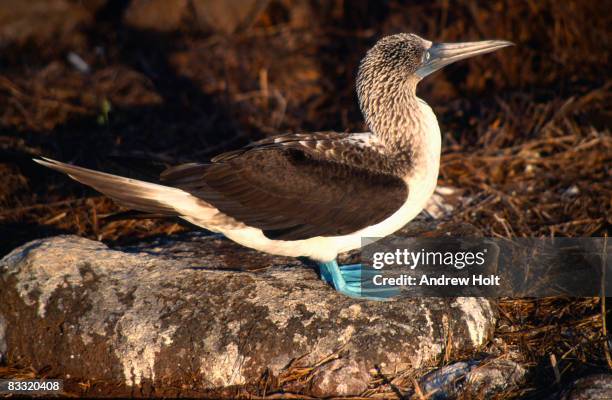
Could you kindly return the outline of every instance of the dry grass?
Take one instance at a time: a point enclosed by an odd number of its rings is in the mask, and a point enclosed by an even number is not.
[[[449,2],[443,0],[422,4],[346,2],[338,0],[313,9],[288,8],[284,2],[274,1],[251,30],[229,37],[205,36],[189,31],[174,35],[159,35],[127,30],[117,19],[101,16],[87,30],[88,40],[75,49],[92,67],[91,75],[80,74],[67,63],[62,52],[46,49],[43,57],[37,57],[36,46],[8,48],[0,59],[5,67],[0,72],[0,200],[0,255],[31,239],[64,232],[119,244],[161,234],[190,229],[173,221],[147,220],[110,221],[102,217],[119,209],[112,202],[57,175],[32,165],[30,156],[44,155],[108,170],[107,154],[154,160],[139,169],[145,175],[173,161],[200,160],[261,137],[282,132],[319,129],[364,130],[353,90],[355,70],[364,51],[382,34],[410,30],[433,40],[510,39],[518,46],[454,66],[424,82],[419,94],[432,105],[441,122],[444,144],[440,184],[459,188],[468,200],[450,219],[475,224],[488,236],[509,237],[575,236],[603,236],[612,224],[612,138],[609,129],[612,88],[610,73],[609,13],[597,1]],[[503,394],[499,398],[537,396],[555,389],[558,376],[562,384],[590,372],[609,371],[601,299],[548,298],[544,299],[502,299],[496,337],[503,339],[507,349],[485,348],[501,357],[511,349],[521,354],[531,373],[521,390]],[[293,367],[271,381],[265,379],[248,396],[273,397],[309,380],[320,365]],[[418,376],[398,374],[394,377],[373,376],[365,398],[396,397],[392,385],[411,391]],[[30,376],[31,370],[3,366],[0,376]],[[455,362],[458,356],[449,353],[441,363]],[[104,47],[103,57],[94,46]]]

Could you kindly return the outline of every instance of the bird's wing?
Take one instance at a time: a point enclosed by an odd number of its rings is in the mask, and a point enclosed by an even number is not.
[[[208,164],[186,164],[171,168],[161,174],[162,184],[179,188],[209,203],[225,214],[250,226],[261,229],[267,237],[280,240],[299,240],[317,236],[333,236],[349,234],[382,221],[399,209],[407,198],[408,188],[402,179],[389,172],[384,172],[385,157],[366,143],[368,136],[328,133],[286,135],[263,140],[239,150],[223,154],[215,158]]]

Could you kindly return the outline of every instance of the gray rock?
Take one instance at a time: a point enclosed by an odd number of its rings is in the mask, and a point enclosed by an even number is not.
[[[595,374],[575,380],[566,390],[564,390],[560,397],[563,400],[589,400],[612,399],[612,374]]]
[[[526,371],[520,364],[511,360],[502,359],[482,360],[484,361],[457,362],[432,371],[420,379],[419,386],[425,398],[435,400],[455,399],[461,395],[468,398],[489,398],[504,391],[518,388],[520,384],[524,379]]]
[[[474,398],[483,397],[487,398],[491,397],[495,394],[516,389],[523,383],[527,371],[524,367],[515,361],[503,359],[495,359],[481,363],[467,375],[467,385],[466,389]]]
[[[495,323],[494,308],[489,300],[477,298],[422,298],[383,302],[352,299],[339,294],[322,282],[312,269],[293,259],[266,255],[240,247],[220,237],[190,234],[138,246],[112,249],[101,243],[74,236],[60,236],[31,242],[16,249],[0,261],[0,327],[7,325],[5,337],[8,363],[52,368],[46,375],[62,377],[70,384],[85,381],[98,382],[85,394],[142,395],[228,395],[228,388],[238,387],[258,393],[282,390],[317,396],[356,395],[366,390],[374,369],[387,373],[433,366],[439,361],[449,334],[453,337],[453,351],[466,352],[478,349],[490,339]]]

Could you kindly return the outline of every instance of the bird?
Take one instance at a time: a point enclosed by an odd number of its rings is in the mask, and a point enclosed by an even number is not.
[[[369,49],[359,65],[356,80],[358,103],[368,128],[368,132],[346,133],[326,131],[307,133],[287,133],[254,142],[239,149],[218,155],[207,162],[193,162],[170,167],[162,172],[157,182],[142,181],[85,168],[42,157],[33,161],[65,174],[113,199],[119,205],[138,211],[179,217],[195,225],[220,234],[244,246],[270,254],[304,258],[315,262],[321,278],[337,291],[350,297],[374,300],[389,300],[389,293],[367,291],[361,283],[361,264],[337,265],[337,254],[359,248],[363,238],[383,238],[399,230],[419,214],[436,188],[441,156],[441,131],[432,108],[415,93],[421,79],[451,63],[513,45],[504,39],[456,43],[434,43],[412,33],[398,33],[381,38]]]

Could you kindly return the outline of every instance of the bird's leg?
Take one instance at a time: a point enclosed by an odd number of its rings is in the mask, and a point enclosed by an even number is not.
[[[394,287],[391,288],[387,287],[371,289],[364,289],[362,286],[362,280],[367,277],[368,272],[364,270],[361,264],[357,264],[338,266],[337,261],[333,260],[328,262],[318,262],[319,272],[322,280],[323,280],[335,288],[339,292],[353,298],[361,298],[380,301],[388,300],[392,297],[399,294],[399,290]]]

